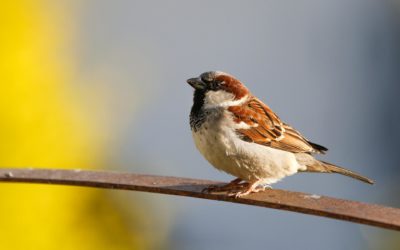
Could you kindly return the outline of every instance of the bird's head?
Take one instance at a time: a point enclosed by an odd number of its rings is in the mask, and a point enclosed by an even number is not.
[[[247,97],[249,94],[249,90],[237,79],[231,75],[220,71],[210,71],[202,73],[199,77],[187,79],[187,83],[190,84],[195,90],[195,100],[197,96],[202,96],[205,107],[231,106]]]

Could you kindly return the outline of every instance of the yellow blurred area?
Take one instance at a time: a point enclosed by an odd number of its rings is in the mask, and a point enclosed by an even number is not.
[[[77,86],[70,83],[76,78],[73,67],[75,57],[72,52],[74,37],[74,20],[72,12],[78,8],[76,1],[36,1],[3,1],[0,10],[0,49],[1,61],[0,71],[1,79],[0,102],[0,167],[22,167],[95,168],[104,165],[104,138],[105,128],[99,125],[94,116],[88,117],[85,108],[83,95]],[[102,190],[40,185],[0,184],[0,249],[144,249],[153,248],[158,236],[157,232],[150,236],[141,228],[148,225],[151,218],[140,215],[146,210],[141,206],[132,206],[130,210],[122,207],[110,193]]]

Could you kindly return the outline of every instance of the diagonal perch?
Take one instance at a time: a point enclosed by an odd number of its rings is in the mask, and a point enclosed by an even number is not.
[[[33,183],[56,184],[114,189],[131,190],[176,195],[238,203],[284,210],[326,217],[400,231],[400,209],[373,204],[369,204],[358,202],[302,193],[282,190],[270,190],[240,198],[232,198],[222,193],[208,194],[200,192],[209,185],[222,184],[222,183],[205,180],[159,176],[103,171],[70,170],[50,169],[40,169],[0,168],[0,182],[12,182]]]

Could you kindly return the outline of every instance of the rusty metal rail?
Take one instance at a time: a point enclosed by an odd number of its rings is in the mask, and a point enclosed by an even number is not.
[[[53,169],[40,169],[32,168],[28,169],[12,168],[0,168],[0,182],[41,183],[103,188],[113,189],[132,190],[156,193],[184,196],[237,203],[284,210],[326,217],[400,231],[400,209],[378,205],[339,199],[303,193],[274,189],[240,198],[235,198],[229,197],[223,193],[217,193],[209,194],[201,192],[203,188],[213,184],[222,184],[222,183],[205,180],[171,177],[147,175],[106,171],[69,170]]]

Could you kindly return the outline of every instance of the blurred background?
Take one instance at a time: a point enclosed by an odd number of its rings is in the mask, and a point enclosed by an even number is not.
[[[273,187],[400,207],[400,170],[397,158],[400,122],[398,99],[400,87],[400,7],[399,1],[351,0],[319,1],[306,0],[278,1],[117,1],[97,0],[77,1],[22,0],[3,3],[0,9],[0,73],[2,77],[0,96],[0,167],[38,167],[102,169],[228,181],[233,178],[215,170],[202,157],[193,146],[188,120],[192,99],[192,90],[184,80],[209,70],[222,70],[235,75],[284,119],[311,140],[328,147],[330,151],[323,159],[359,172],[376,180],[376,185],[372,186],[338,175],[300,174],[285,179]],[[40,185],[0,184],[0,249],[266,249],[400,249],[399,233],[350,223],[287,212],[212,201],[142,193]]]

